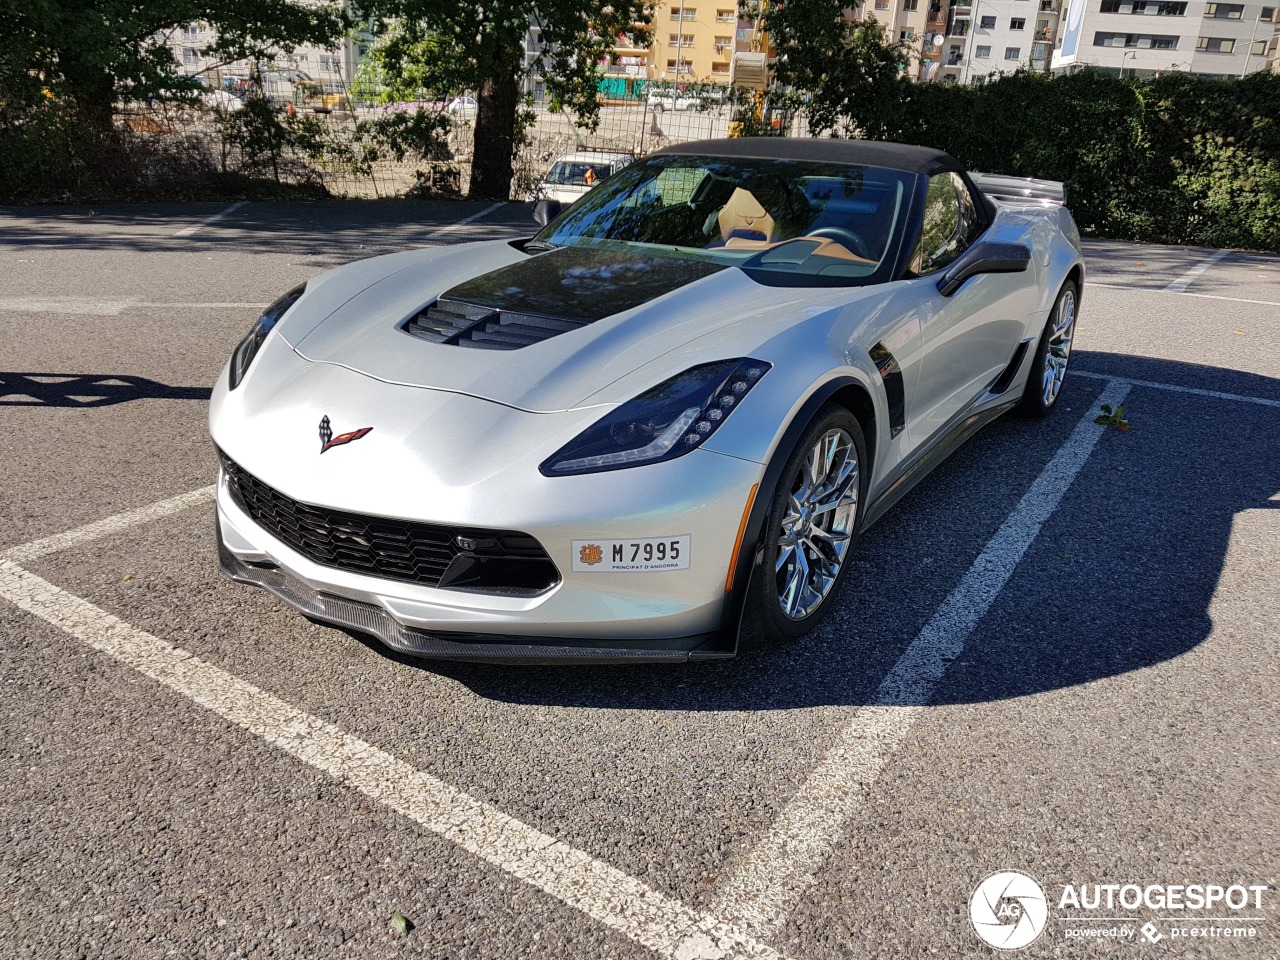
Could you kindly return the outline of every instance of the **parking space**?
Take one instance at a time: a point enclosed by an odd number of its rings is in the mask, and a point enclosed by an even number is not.
[[[1074,367],[1057,414],[1044,424],[1004,418],[981,432],[865,535],[833,618],[804,643],[731,661],[675,667],[521,669],[404,662],[364,638],[311,624],[268,596],[217,574],[210,486],[217,470],[205,427],[209,386],[261,305],[327,265],[409,246],[528,235],[529,206],[399,202],[0,211],[0,424],[0,653],[6,692],[0,707],[0,817],[10,841],[0,850],[0,953],[21,957],[181,955],[511,957],[903,957],[990,954],[970,926],[969,895],[988,874],[1021,869],[1055,892],[1068,884],[1249,884],[1269,886],[1243,940],[1177,938],[1168,910],[1112,912],[1134,930],[1155,920],[1158,941],[1131,932],[1125,950],[1175,956],[1275,957],[1280,764],[1273,723],[1280,671],[1280,258],[1093,242]],[[1084,934],[1079,912],[1057,910],[1027,956],[1113,957],[1118,941]],[[1100,401],[1125,403],[1130,432],[1093,425]],[[33,549],[23,546],[88,524],[100,525]],[[416,925],[407,938],[388,926],[396,912]]]

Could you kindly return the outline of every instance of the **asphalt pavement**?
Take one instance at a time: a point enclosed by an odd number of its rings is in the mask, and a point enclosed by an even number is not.
[[[0,956],[18,958],[282,957],[585,958],[898,958],[1003,956],[975,930],[975,894],[994,873],[1020,871],[1044,892],[1043,910],[1013,892],[990,902],[1043,928],[1016,956],[1280,957],[1280,733],[1280,256],[1091,241],[1074,362],[1058,411],[1043,424],[1003,418],[978,434],[864,536],[832,619],[806,641],[728,662],[618,668],[521,668],[411,663],[359,636],[311,624],[266,593],[233,583],[217,572],[211,493],[217,466],[205,425],[210,385],[262,306],[302,280],[343,261],[414,247],[530,234],[527,204],[378,201],[0,208]],[[1259,891],[1204,911],[1154,898],[1192,886]],[[1123,402],[1130,431],[1093,425],[1100,402]],[[1075,907],[1068,896],[1111,887],[1111,909]]]

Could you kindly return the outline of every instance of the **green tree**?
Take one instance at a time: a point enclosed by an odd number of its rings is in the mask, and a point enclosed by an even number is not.
[[[365,10],[397,23],[380,53],[381,80],[406,99],[447,96],[469,90],[476,93],[475,142],[470,191],[472,197],[507,199],[513,175],[513,158],[524,132],[521,107],[521,81],[530,69],[544,78],[554,108],[572,110],[579,124],[593,130],[598,123],[599,64],[609,61],[618,34],[628,33],[645,43],[652,10],[646,0],[618,0],[612,3],[536,0],[487,4],[464,0],[367,0]],[[531,24],[540,28],[543,57],[530,68],[526,66],[525,38]]]
[[[237,0],[232,4],[207,0],[0,0],[0,84],[4,85],[0,107],[37,105],[42,97],[73,105],[92,128],[100,132],[110,131],[116,101],[144,100],[189,86],[177,74],[177,65],[165,41],[167,34],[187,24],[205,22],[216,29],[217,40],[206,51],[227,61],[265,56],[272,48],[291,49],[300,43],[331,44],[341,36],[347,20],[337,3],[301,3],[290,0]]]
[[[905,75],[911,52],[908,44],[887,40],[882,26],[872,17],[856,20],[849,18],[849,0],[807,0],[803,2],[765,3],[747,13],[758,15],[777,53],[771,99],[788,96],[807,114],[812,132],[881,139],[901,138],[906,115],[902,105],[910,84]]]

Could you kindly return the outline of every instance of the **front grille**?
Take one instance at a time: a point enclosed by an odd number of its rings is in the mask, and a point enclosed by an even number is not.
[[[522,594],[541,592],[559,581],[558,571],[538,541],[527,534],[511,531],[465,528],[369,516],[306,504],[292,499],[264,483],[219,451],[232,499],[256,523],[302,555],[319,564],[341,570],[427,586]]]
[[[457,301],[441,300],[419,311],[403,328],[410,335],[433,342],[480,349],[503,350],[519,349],[586,325],[586,321],[556,318],[498,310]]]

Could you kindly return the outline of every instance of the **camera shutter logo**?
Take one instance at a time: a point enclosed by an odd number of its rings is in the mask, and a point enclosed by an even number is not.
[[[987,878],[975,889],[970,902],[970,917],[975,931],[984,942],[999,949],[1014,950],[1029,945],[1043,932],[1048,913],[1048,907],[1043,890],[1037,882],[1024,874],[1014,871],[1002,871]]]

